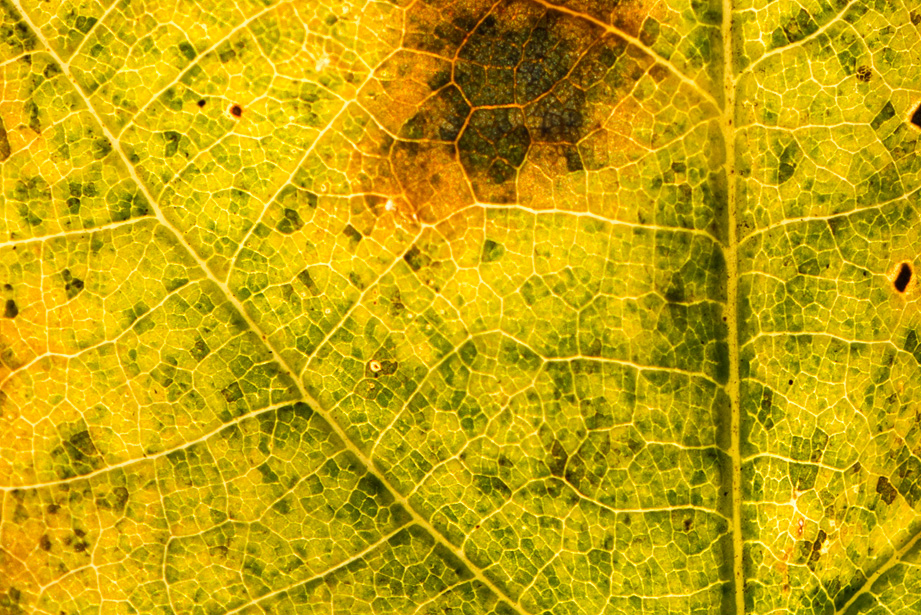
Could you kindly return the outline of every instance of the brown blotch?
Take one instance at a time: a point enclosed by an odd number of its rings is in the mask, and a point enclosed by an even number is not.
[[[876,491],[887,505],[891,505],[895,500],[897,498],[898,492],[890,482],[887,477],[881,476],[877,482]]]
[[[546,182],[565,192],[569,183],[584,184],[583,174],[620,159],[614,152],[622,145],[603,129],[621,114],[621,102],[632,93],[634,84],[649,72],[657,83],[670,77],[669,71],[616,33],[625,32],[638,38],[651,19],[649,0],[561,0],[553,3],[530,0],[420,0],[407,8],[404,44],[380,67],[359,93],[360,105],[396,140],[387,154],[412,218],[429,223],[441,221],[473,202],[505,203],[533,201]],[[608,136],[611,142],[584,144],[593,135]]]
[[[911,118],[911,122],[915,127],[921,128],[921,105],[920,103],[914,112]]]
[[[242,116],[243,111],[241,106],[236,104],[231,107],[230,112],[234,117],[239,118]]]

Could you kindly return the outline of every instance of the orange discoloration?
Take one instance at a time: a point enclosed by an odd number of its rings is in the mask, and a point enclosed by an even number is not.
[[[394,169],[415,216],[421,221],[433,223],[443,219],[458,209],[473,204],[473,198],[453,147],[449,145],[410,142],[398,144],[395,148],[393,159]]]

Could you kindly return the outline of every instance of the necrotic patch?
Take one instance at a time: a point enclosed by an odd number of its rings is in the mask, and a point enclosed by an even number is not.
[[[592,168],[591,148],[583,143],[592,134],[602,130],[606,120],[648,68],[629,53],[626,41],[594,20],[527,0],[505,0],[495,3],[473,0],[447,5],[422,0],[407,10],[407,33],[402,49],[378,70],[374,81],[363,89],[362,104],[398,138],[390,152],[396,177],[419,219],[432,221],[475,200],[486,203],[512,203],[521,201],[519,177],[525,167],[533,167],[548,178]]]
[[[899,271],[894,283],[895,288],[900,292],[904,292],[911,280],[912,276],[912,269],[907,263],[903,263],[900,267]]]

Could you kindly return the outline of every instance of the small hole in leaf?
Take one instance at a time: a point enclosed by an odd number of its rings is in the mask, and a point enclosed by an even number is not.
[[[233,116],[238,118],[242,116],[242,109],[240,105],[233,105],[230,111]]]
[[[912,270],[910,265],[906,263],[902,263],[894,283],[895,288],[900,292],[904,292],[911,280],[912,276]]]
[[[201,100],[197,101],[197,106],[201,108],[202,108],[205,106],[206,102],[204,99],[199,99]]]
[[[912,124],[921,129],[921,103],[912,115],[911,122]]]

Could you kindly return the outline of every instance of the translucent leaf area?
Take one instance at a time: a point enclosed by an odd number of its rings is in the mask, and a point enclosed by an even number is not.
[[[0,0],[0,615],[257,614],[352,615],[769,615],[921,614],[921,257],[921,5],[905,0]]]

